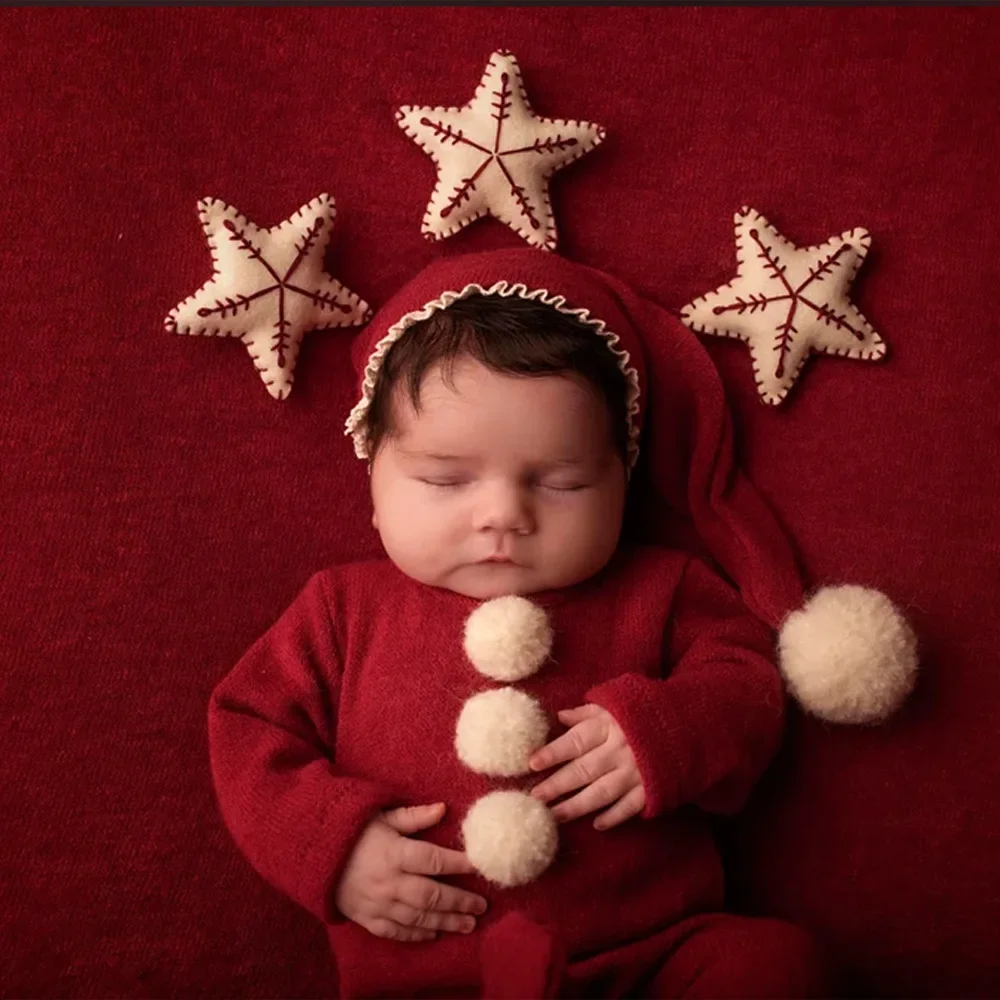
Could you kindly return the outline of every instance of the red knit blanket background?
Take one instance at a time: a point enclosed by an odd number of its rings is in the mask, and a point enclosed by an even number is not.
[[[1000,763],[995,726],[1000,708],[1000,518],[995,511],[1000,479],[1000,199],[996,179],[1000,142],[1000,11],[995,8],[526,8],[181,8],[9,9],[0,20],[0,330],[4,360],[0,414],[0,996],[328,996],[336,989],[321,927],[257,879],[230,840],[216,812],[207,764],[205,709],[210,689],[320,566],[379,551],[367,514],[366,474],[341,431],[354,396],[347,331],[307,334],[289,401],[270,399],[239,342],[167,335],[162,318],[212,273],[195,203],[208,194],[229,201],[261,225],[274,225],[324,190],[339,206],[328,270],[375,307],[435,255],[519,244],[516,235],[487,219],[440,245],[424,242],[418,228],[435,179],[431,161],[395,125],[399,104],[460,105],[469,100],[492,50],[513,50],[538,114],[595,121],[609,130],[605,144],[552,180],[562,253],[614,273],[674,309],[733,276],[732,213],[749,203],[802,246],[863,225],[874,237],[853,298],[890,347],[882,365],[827,358],[810,362],[784,407],[759,403],[743,345],[705,338],[730,390],[744,462],[797,541],[812,580],[878,586],[905,607],[923,642],[921,685],[899,716],[878,730],[841,729],[795,717],[786,750],[732,837],[732,885],[740,903],[810,925],[838,951],[857,993],[932,995],[1000,994]]]

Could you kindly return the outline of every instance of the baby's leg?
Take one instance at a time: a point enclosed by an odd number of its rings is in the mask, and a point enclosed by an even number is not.
[[[777,920],[739,917],[728,913],[696,916],[677,928],[679,942],[641,993],[648,998],[770,998],[777,1000],[833,997],[835,986],[831,968],[812,937],[801,928]]]

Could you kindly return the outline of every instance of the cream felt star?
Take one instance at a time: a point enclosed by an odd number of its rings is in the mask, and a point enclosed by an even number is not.
[[[271,397],[283,401],[291,391],[301,341],[306,331],[362,324],[370,314],[369,306],[323,270],[323,260],[335,217],[334,201],[328,194],[321,194],[275,228],[261,229],[225,202],[210,197],[199,202],[199,213],[215,266],[215,275],[193,295],[174,308],[164,321],[167,330],[174,333],[241,338]]]
[[[758,392],[765,403],[777,406],[786,396],[811,352],[822,353],[864,360],[880,360],[886,353],[885,343],[849,299],[849,287],[871,244],[867,230],[855,228],[818,246],[799,248],[787,241],[766,219],[754,210],[745,206],[735,217],[738,270],[736,278],[684,307],[680,319],[695,332],[743,339],[749,345]]]
[[[509,226],[530,244],[552,250],[556,247],[557,234],[549,197],[548,182],[551,174],[591,150],[605,138],[605,130],[595,123],[536,117],[526,97],[516,57],[503,50],[493,53],[472,100],[463,108],[401,106],[395,115],[400,126],[434,161],[439,175],[420,229],[428,239],[442,240],[487,213]]]

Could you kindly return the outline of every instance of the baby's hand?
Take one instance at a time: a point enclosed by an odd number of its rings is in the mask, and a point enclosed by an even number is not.
[[[551,812],[557,821],[565,822],[609,806],[594,820],[594,827],[601,830],[611,828],[640,813],[645,806],[645,792],[634,756],[623,732],[610,713],[597,705],[587,704],[558,713],[559,720],[573,728],[536,752],[528,762],[532,770],[541,771],[565,761],[569,763],[532,789],[532,795],[546,803],[576,789],[583,788],[579,793],[553,807]]]
[[[335,895],[336,906],[347,917],[377,936],[399,941],[417,942],[435,939],[439,930],[469,934],[477,926],[473,914],[482,914],[487,906],[485,898],[427,877],[471,873],[475,870],[464,853],[422,841],[409,839],[408,835],[436,825],[444,815],[444,803],[397,809],[384,813],[366,826],[349,858]]]

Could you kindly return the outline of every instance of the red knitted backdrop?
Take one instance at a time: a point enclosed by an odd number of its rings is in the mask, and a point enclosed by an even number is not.
[[[328,269],[374,306],[435,255],[519,244],[501,224],[484,220],[442,245],[425,243],[418,230],[434,177],[431,161],[395,125],[398,104],[465,104],[492,50],[506,46],[519,57],[529,97],[540,114],[597,121],[609,131],[604,145],[553,179],[561,253],[616,273],[665,305],[677,308],[733,274],[732,212],[749,203],[802,245],[863,225],[875,239],[855,299],[891,349],[882,366],[829,358],[810,363],[785,407],[760,405],[742,345],[706,339],[730,388],[746,464],[795,536],[813,579],[877,585],[906,607],[924,642],[923,682],[902,715],[884,728],[859,732],[797,721],[786,754],[738,834],[736,884],[757,909],[798,919],[829,936],[861,991],[906,995],[1000,994],[1000,774],[994,724],[1000,705],[996,592],[1000,579],[1000,532],[994,506],[1000,482],[1000,329],[994,302],[1000,282],[1000,198],[997,189],[1000,12],[995,8],[182,8],[8,9],[0,19],[0,326],[5,360],[0,406],[0,818],[0,994],[7,996],[319,996],[333,989],[322,929],[259,881],[233,846],[216,813],[206,760],[205,705],[212,686],[321,565],[378,551],[366,512],[366,474],[340,430],[353,396],[348,331],[307,335],[290,400],[271,400],[238,342],[167,335],[162,317],[211,274],[195,203],[206,194],[226,199],[262,225],[274,225],[323,190],[339,205]]]

